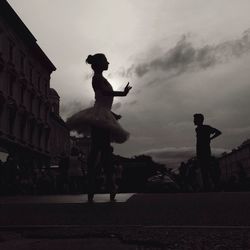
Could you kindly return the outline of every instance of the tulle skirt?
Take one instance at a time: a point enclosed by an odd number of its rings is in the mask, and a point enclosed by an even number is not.
[[[88,108],[78,112],[67,119],[66,123],[70,130],[72,131],[76,131],[81,134],[82,133],[86,133],[86,131],[89,131],[91,127],[94,127],[108,130],[110,134],[111,142],[120,143],[122,143],[129,139],[129,133],[121,127],[121,126],[115,118],[111,112],[111,111],[104,107],[95,105],[94,107]]]

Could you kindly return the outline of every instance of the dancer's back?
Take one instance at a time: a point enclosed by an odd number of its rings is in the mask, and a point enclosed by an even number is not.
[[[96,105],[109,109],[110,111],[113,103],[113,101],[114,97],[110,95],[106,95],[104,94],[106,91],[109,92],[113,91],[113,89],[111,85],[103,76],[95,74],[93,77],[92,81],[92,85],[95,92],[95,105]]]

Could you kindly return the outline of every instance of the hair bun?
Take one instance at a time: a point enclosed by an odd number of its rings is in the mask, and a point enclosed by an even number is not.
[[[91,64],[93,63],[93,56],[92,55],[88,55],[87,60],[86,58],[86,63]]]

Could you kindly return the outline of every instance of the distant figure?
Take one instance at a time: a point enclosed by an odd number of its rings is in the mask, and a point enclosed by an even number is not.
[[[123,166],[118,162],[120,161],[115,161],[115,177],[114,175],[116,185],[119,187],[121,185],[123,174]]]
[[[202,178],[204,191],[210,191],[211,189],[211,184],[209,179],[214,177],[212,172],[213,170],[210,165],[211,163],[211,151],[210,144],[211,140],[212,140],[220,135],[221,135],[221,131],[208,125],[204,125],[203,122],[204,122],[204,118],[203,114],[194,114],[194,125],[196,125],[196,139],[197,137],[196,146],[196,152],[198,163],[198,165],[201,171]]]
[[[124,89],[124,91],[114,91],[110,83],[103,77],[103,71],[108,70],[109,62],[104,54],[96,54],[94,55],[89,55],[86,60],[86,63],[90,64],[94,72],[92,80],[92,86],[95,93],[95,103],[93,107],[83,110],[73,115],[67,120],[67,124],[70,129],[82,133],[86,132],[86,127],[91,127],[91,137],[92,141],[91,148],[88,160],[88,198],[89,202],[92,202],[95,190],[95,180],[97,172],[97,167],[100,159],[103,168],[107,168],[107,166],[112,165],[112,159],[110,149],[110,142],[123,143],[129,138],[129,133],[123,129],[117,121],[121,116],[113,113],[111,110],[114,97],[119,96],[126,96],[129,92],[131,88],[128,83]],[[110,201],[114,200],[117,191],[114,185],[110,184],[109,190],[110,194]]]
[[[2,160],[0,158],[0,188],[1,188],[0,193],[1,195],[3,184],[4,186],[4,168]]]
[[[59,164],[59,186],[60,192],[64,193],[65,192],[67,191],[68,179],[68,174],[69,162],[69,158],[66,154],[65,152],[62,152],[60,156]]]
[[[237,169],[238,167],[237,171],[238,183],[240,191],[246,191],[248,188],[247,181],[248,177],[247,179],[247,173],[244,168],[242,163],[240,162],[237,163]]]
[[[7,187],[9,193],[14,194],[17,190],[17,180],[18,166],[16,161],[13,155],[9,154],[7,158],[5,164],[4,162],[4,166],[6,173],[5,177],[6,179],[5,181],[8,187],[8,189]]]
[[[87,158],[85,153],[81,151],[79,154],[79,158],[81,162],[81,167],[85,177],[87,173]]]
[[[69,158],[69,169],[68,167],[69,184],[70,192],[75,193],[79,193],[83,191],[82,189],[83,185],[83,177],[84,175],[81,167],[82,167],[81,159],[79,157],[79,150],[76,148],[74,146],[71,150],[71,154]]]

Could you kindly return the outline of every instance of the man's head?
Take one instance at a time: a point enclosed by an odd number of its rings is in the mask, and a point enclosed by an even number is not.
[[[194,119],[193,121],[196,126],[202,125],[204,120],[204,118],[203,114],[197,113],[193,115]]]

